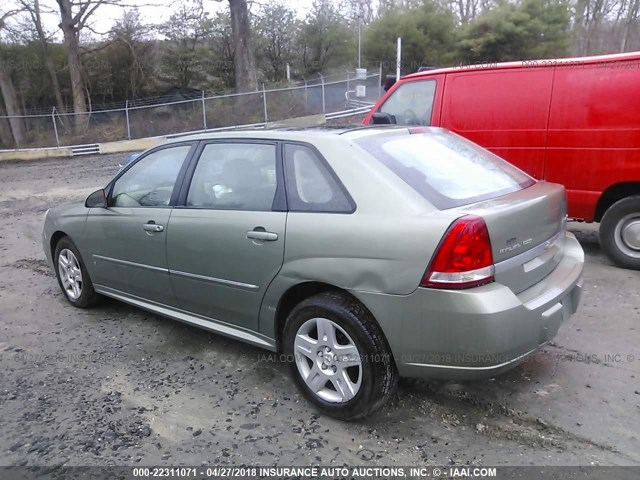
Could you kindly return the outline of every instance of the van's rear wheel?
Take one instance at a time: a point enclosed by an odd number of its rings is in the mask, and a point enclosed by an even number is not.
[[[600,225],[600,243],[605,252],[612,261],[621,267],[640,270],[640,196],[631,196],[618,201],[605,212]]]

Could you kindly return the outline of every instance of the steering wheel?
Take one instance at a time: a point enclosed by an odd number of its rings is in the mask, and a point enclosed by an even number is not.
[[[405,124],[410,125],[420,125],[420,122],[418,117],[416,113],[411,109],[406,109],[403,114],[404,118]]]
[[[168,205],[171,197],[171,192],[163,189],[163,187],[159,187],[158,189],[149,191],[141,197],[140,197],[138,201],[139,205],[144,206],[164,206]]]

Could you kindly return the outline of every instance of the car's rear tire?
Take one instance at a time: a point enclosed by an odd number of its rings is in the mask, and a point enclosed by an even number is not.
[[[88,308],[96,304],[99,298],[94,289],[88,272],[78,250],[69,237],[63,237],[57,242],[54,254],[53,261],[57,279],[61,289],[67,300],[73,305],[80,308]]]
[[[353,420],[367,416],[382,406],[397,389],[398,374],[389,347],[380,327],[370,313],[352,297],[340,292],[325,292],[304,300],[291,311],[286,322],[283,334],[283,349],[290,363],[291,372],[297,386],[308,399],[325,414],[344,420]]]
[[[620,200],[612,205],[605,213],[601,222],[599,234],[601,246],[607,255],[613,262],[622,267],[636,270],[640,269],[640,196],[631,196]]]

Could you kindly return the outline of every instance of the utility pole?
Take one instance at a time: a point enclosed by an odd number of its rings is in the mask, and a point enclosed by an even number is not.
[[[359,3],[358,5],[358,36],[358,68],[361,68],[361,7]]]
[[[396,70],[396,80],[397,82],[400,78],[401,72],[401,46],[402,42],[401,37],[397,37],[397,49]]]

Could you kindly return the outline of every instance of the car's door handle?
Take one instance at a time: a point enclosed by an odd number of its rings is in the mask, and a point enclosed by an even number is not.
[[[153,223],[147,223],[143,225],[143,229],[146,231],[151,232],[161,232],[164,230],[164,226]]]
[[[246,235],[247,238],[255,240],[270,241],[277,241],[278,237],[277,233],[265,231],[264,227],[256,227],[255,229],[247,232]]]

